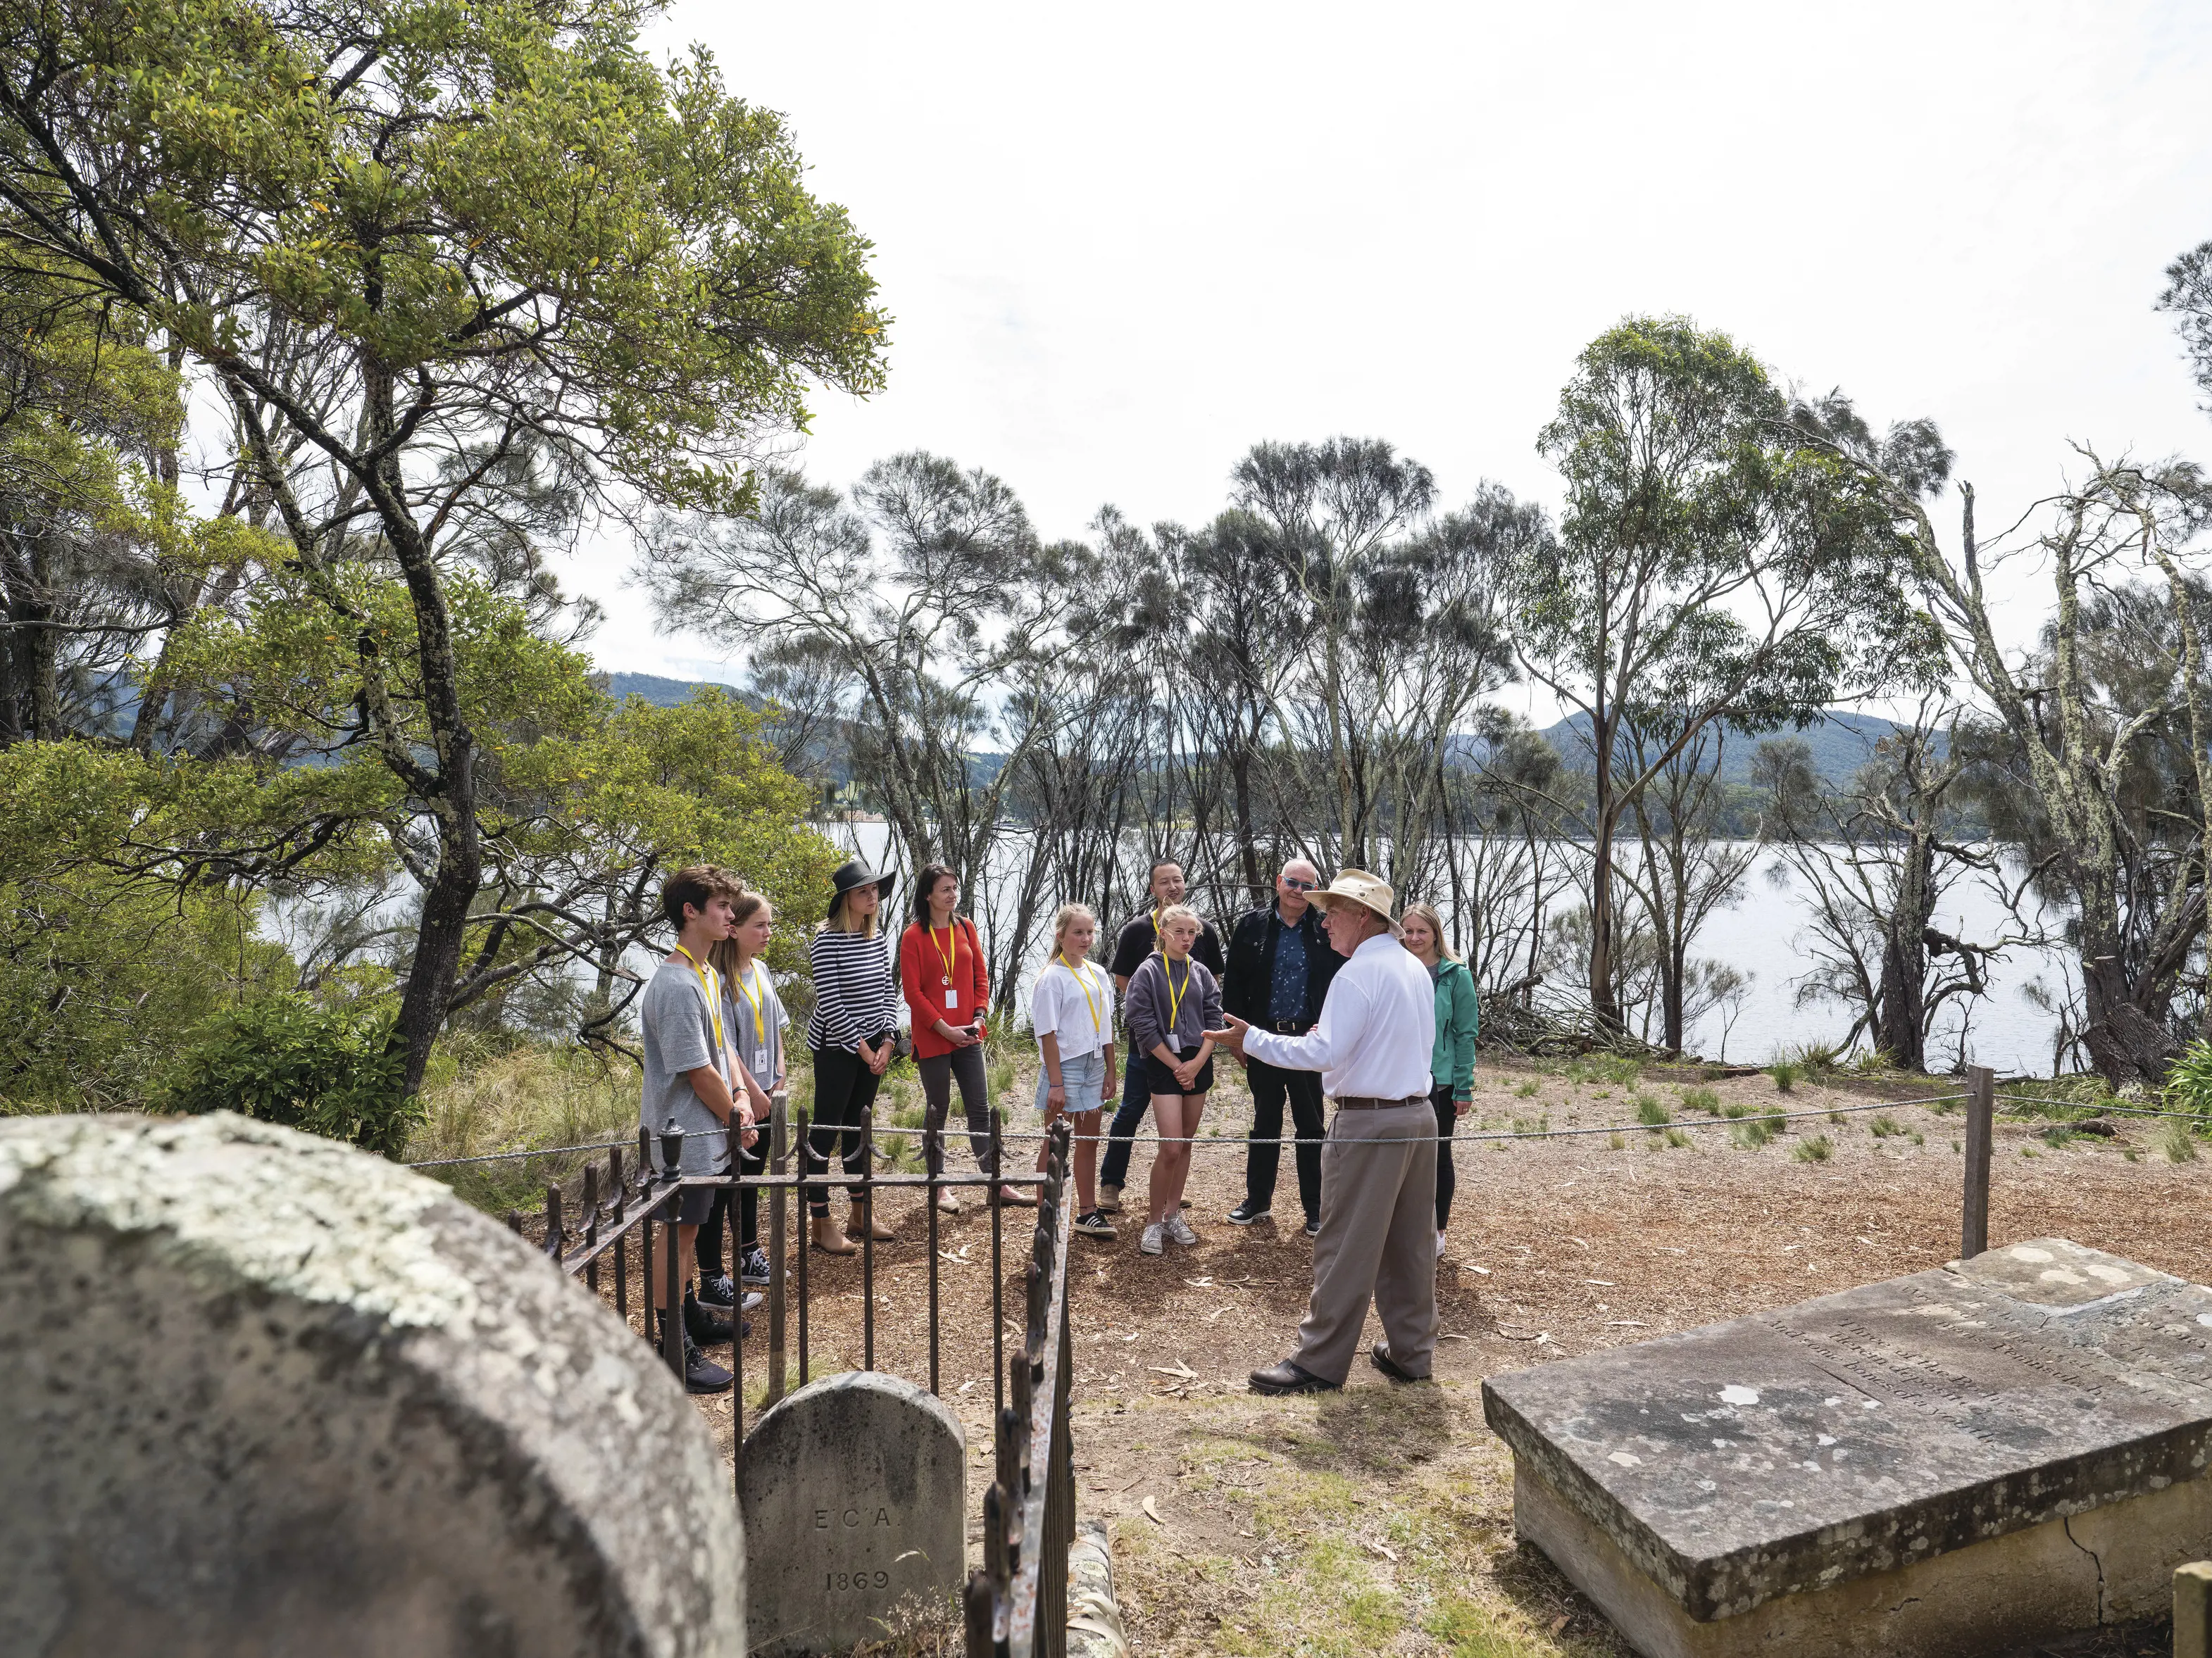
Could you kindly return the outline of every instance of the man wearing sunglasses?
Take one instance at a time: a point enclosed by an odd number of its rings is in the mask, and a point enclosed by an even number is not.
[[[1332,978],[1345,958],[1330,946],[1319,925],[1320,912],[1307,897],[1322,884],[1316,868],[1310,861],[1295,858],[1285,865],[1275,880],[1275,902],[1241,915],[1232,928],[1221,986],[1223,1009],[1263,1031],[1300,1035],[1315,1024]],[[1321,1145],[1326,1128],[1320,1075],[1249,1060],[1244,1064],[1255,1108],[1247,1159],[1247,1193],[1226,1217],[1233,1224],[1246,1225],[1269,1216],[1278,1171],[1285,1098],[1297,1139],[1296,1166],[1305,1230],[1310,1237],[1317,1230],[1321,1194]]]

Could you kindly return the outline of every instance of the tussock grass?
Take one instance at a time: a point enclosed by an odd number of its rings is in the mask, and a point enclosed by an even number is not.
[[[1833,1151],[1833,1143],[1828,1136],[1822,1134],[1803,1140],[1794,1149],[1792,1155],[1795,1160],[1808,1163],[1822,1163],[1829,1160]]]
[[[1719,1115],[1722,1108],[1717,1093],[1710,1087],[1698,1086],[1679,1090],[1679,1096],[1684,1109],[1700,1111],[1709,1115]]]
[[[610,1060],[580,1048],[525,1046],[494,1056],[444,1054],[425,1091],[427,1114],[407,1143],[403,1160],[410,1163],[635,1139],[638,1125],[641,1078],[635,1067],[617,1056]],[[566,1181],[586,1162],[605,1153],[568,1153],[424,1170],[475,1206],[493,1213],[539,1206],[546,1183]]]
[[[1766,1068],[1778,1091],[1786,1093],[1792,1091],[1796,1084],[1804,1073],[1803,1067],[1799,1062],[1787,1060],[1778,1060]]]

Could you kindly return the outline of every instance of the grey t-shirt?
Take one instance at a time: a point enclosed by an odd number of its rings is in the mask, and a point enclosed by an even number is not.
[[[783,1032],[789,1025],[789,1017],[775,991],[766,967],[756,961],[742,986],[734,981],[726,982],[725,1014],[729,1039],[738,1062],[745,1066],[764,1092],[772,1091],[783,1054]],[[756,997],[760,1005],[757,1021],[753,1004]]]
[[[726,1023],[724,1044],[716,1045],[712,1004],[699,975],[687,963],[662,963],[643,993],[641,1009],[643,1077],[640,1124],[656,1138],[672,1119],[686,1133],[680,1170],[688,1175],[722,1172],[728,1167],[726,1124],[697,1096],[687,1072],[710,1065],[731,1081]],[[658,1166],[660,1154],[656,1139],[653,1160]]]

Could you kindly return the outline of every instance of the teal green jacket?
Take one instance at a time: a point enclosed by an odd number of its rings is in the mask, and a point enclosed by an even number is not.
[[[1479,1015],[1477,992],[1466,964],[1446,958],[1442,962],[1435,985],[1436,1039],[1431,1058],[1431,1074],[1436,1085],[1451,1084],[1455,1098],[1471,1097]]]

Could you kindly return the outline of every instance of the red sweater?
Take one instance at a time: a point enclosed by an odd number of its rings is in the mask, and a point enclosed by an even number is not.
[[[903,994],[911,1013],[914,1050],[918,1058],[952,1053],[954,1048],[934,1028],[939,1019],[955,1028],[980,1021],[987,1008],[988,988],[987,970],[974,925],[967,917],[956,915],[948,938],[953,966],[947,975],[945,960],[947,931],[929,929],[917,923],[908,925],[900,940],[899,955]],[[945,1004],[949,975],[958,1005],[948,1010]]]

